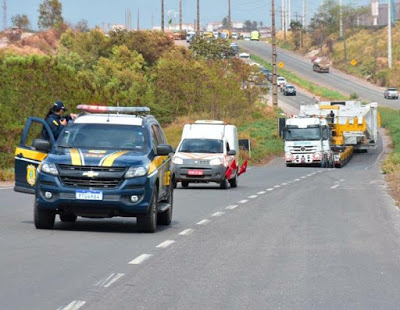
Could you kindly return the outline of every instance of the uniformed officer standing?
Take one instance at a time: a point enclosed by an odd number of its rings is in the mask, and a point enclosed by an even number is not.
[[[67,110],[64,105],[65,104],[61,101],[56,101],[50,109],[45,119],[51,130],[55,140],[57,140],[58,137],[63,129],[67,124],[70,120],[74,119],[78,116],[77,115],[72,113],[66,117],[62,117],[63,113]],[[42,134],[42,138],[48,140],[49,140],[49,137],[47,131],[43,127]]]

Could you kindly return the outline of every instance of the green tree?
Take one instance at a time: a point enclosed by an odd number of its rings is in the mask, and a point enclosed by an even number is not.
[[[38,25],[40,29],[56,28],[61,26],[62,25],[64,21],[62,15],[62,3],[57,0],[44,0],[39,6],[39,14]]]
[[[78,21],[75,27],[76,30],[82,32],[89,32],[90,30],[89,26],[88,25],[88,21],[85,19],[81,19],[83,20]]]
[[[191,43],[190,48],[198,58],[199,57],[206,59],[224,59],[229,58],[235,56],[235,51],[230,45],[229,41],[222,39],[211,40],[199,37],[195,37]]]
[[[19,15],[21,14],[14,15],[11,19],[13,26],[26,30],[30,27],[30,21],[27,15],[25,14]]]
[[[229,24],[228,17],[224,17],[222,21],[222,26],[224,29],[228,29],[231,28]]]

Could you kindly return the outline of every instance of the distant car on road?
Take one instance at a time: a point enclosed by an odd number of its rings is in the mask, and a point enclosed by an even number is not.
[[[283,89],[283,95],[287,96],[289,95],[296,96],[296,88],[292,85],[286,84],[286,85]]]
[[[239,34],[236,32],[232,32],[232,39],[234,40],[238,40],[239,38]]]
[[[282,86],[286,85],[287,82],[285,78],[283,77],[278,77],[277,79],[277,83],[278,87],[282,87],[280,86],[284,85]]]
[[[384,98],[387,99],[398,99],[399,97],[399,93],[396,88],[387,88],[384,93]]]
[[[242,58],[249,59],[250,58],[250,54],[243,52],[239,54],[239,57]]]
[[[231,43],[230,46],[235,52],[236,55],[240,54],[239,53],[239,47],[237,43]]]

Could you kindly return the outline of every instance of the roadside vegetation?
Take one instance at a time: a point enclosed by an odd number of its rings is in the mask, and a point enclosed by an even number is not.
[[[44,117],[54,100],[62,100],[72,112],[79,103],[91,103],[126,106],[149,106],[152,112],[165,127],[181,117],[191,117],[195,115],[206,115],[211,119],[241,120],[243,115],[249,115],[260,110],[260,100],[266,92],[265,88],[255,86],[251,78],[253,72],[251,67],[238,59],[231,57],[229,53],[224,57],[213,57],[209,52],[210,46],[203,42],[199,42],[198,48],[194,51],[178,47],[163,33],[150,31],[130,32],[122,30],[112,31],[107,35],[97,28],[87,32],[68,29],[61,33],[51,29],[41,34],[40,38],[51,37],[52,48],[47,52],[24,54],[12,49],[0,51],[0,118],[0,170],[0,179],[8,179],[13,165],[13,154],[23,129],[26,119],[30,116]]]

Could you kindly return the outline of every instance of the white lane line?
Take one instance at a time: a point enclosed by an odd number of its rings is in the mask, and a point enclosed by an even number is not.
[[[139,256],[133,260],[129,262],[129,264],[138,265],[142,263],[151,257],[152,257],[152,254],[143,254]]]
[[[209,221],[211,220],[205,219],[202,220],[197,223],[197,225],[205,225],[211,222]]]
[[[106,278],[101,280],[97,282],[94,286],[100,286],[98,287],[102,286],[101,287],[114,276],[114,273],[111,274],[111,275]]]
[[[215,213],[211,215],[214,217],[219,217],[225,214],[224,212],[215,212]]]
[[[320,170],[316,172],[321,173],[324,171]]]
[[[237,203],[243,204],[248,202],[248,200],[242,200]]]
[[[337,184],[333,186],[330,188],[333,189],[337,188],[340,184]]]
[[[247,198],[251,199],[254,199],[258,197],[258,195],[252,195]]]
[[[174,243],[176,242],[173,240],[167,240],[165,241],[155,247],[158,248],[166,248],[173,244]]]
[[[86,304],[86,301],[73,300],[70,304],[66,305],[68,306],[58,308],[57,310],[77,310],[79,309]]]
[[[0,187],[0,190],[4,190],[13,189],[13,187]]]
[[[282,183],[281,186],[286,186],[288,184],[286,183]]]
[[[308,174],[307,177],[310,177],[314,174]]]
[[[307,176],[302,176],[301,179],[305,179],[306,177]]]
[[[183,236],[187,236],[193,233],[195,231],[192,229],[186,229],[179,233],[179,235]]]
[[[340,179],[340,182],[344,182],[345,180],[344,179]]]
[[[104,283],[104,287],[107,288],[117,281],[125,275],[122,273],[117,273],[119,274],[115,274],[113,278],[109,280],[105,285]]]
[[[227,207],[224,209],[231,210],[232,210],[238,207],[238,205],[231,205]]]
[[[294,182],[296,182],[300,181],[300,179],[295,179]]]
[[[274,188],[280,188],[280,185],[275,185]]]
[[[266,193],[265,191],[261,191],[256,194],[258,195],[262,195]]]
[[[273,191],[275,189],[273,188],[268,188],[267,191]]]

